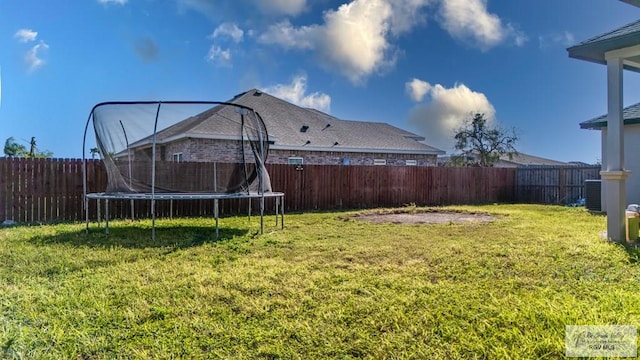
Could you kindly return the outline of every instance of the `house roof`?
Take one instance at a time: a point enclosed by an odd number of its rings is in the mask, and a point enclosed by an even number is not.
[[[640,102],[623,109],[623,119],[625,125],[636,124],[640,123]],[[607,126],[607,114],[580,123],[580,128],[585,129],[600,129]]]
[[[319,151],[363,152],[430,154],[437,155],[445,152],[420,142],[425,138],[385,123],[342,120],[317,110],[300,107],[258,90],[254,89],[235,96],[230,102],[250,107],[260,114],[266,125],[272,149],[281,149]],[[233,111],[230,106],[221,105],[213,108],[157,133],[158,142],[168,141],[177,137],[207,137],[213,135],[220,138],[237,136],[237,125],[230,120],[231,116],[225,116],[224,111]],[[305,131],[300,130],[305,126],[307,127]]]
[[[573,165],[568,163],[559,161],[536,156],[523,153],[516,153],[510,159],[507,155],[500,157],[500,162],[503,163],[503,166],[507,166],[508,164],[512,164],[516,166],[532,166],[536,165],[538,166],[543,165],[550,166],[569,165]]]
[[[639,20],[609,32],[593,37],[567,49],[569,57],[602,64],[606,64],[605,53],[611,51],[631,47],[639,44],[640,28],[640,20]],[[628,59],[633,61],[625,63],[625,69],[640,72],[640,68],[633,64],[640,60],[640,59]]]
[[[638,7],[640,7],[640,0],[620,0],[631,5]]]
[[[270,137],[275,137],[275,141],[271,148],[299,150],[334,151],[400,152],[428,154],[441,154],[445,152],[420,142],[423,137],[384,123],[342,120],[315,109],[303,108],[256,89],[252,89],[235,97],[231,102],[247,106],[256,110],[262,117],[266,124]],[[309,126],[305,133],[300,131],[303,126]]]

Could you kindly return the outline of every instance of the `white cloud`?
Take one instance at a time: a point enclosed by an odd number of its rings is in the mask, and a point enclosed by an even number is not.
[[[280,84],[268,87],[264,89],[264,92],[302,107],[313,108],[325,112],[329,112],[331,103],[331,97],[325,93],[315,92],[310,94],[306,94],[307,88],[307,78],[303,75],[295,76],[290,84]]]
[[[284,15],[293,16],[298,15],[304,11],[306,6],[306,0],[254,0],[255,3],[262,12],[267,14],[276,15]]]
[[[176,0],[178,13],[181,14],[187,13],[190,11],[194,11],[203,15],[210,20],[214,22],[218,22],[225,18],[225,16],[229,10],[229,5],[236,2],[227,2],[224,4],[217,0]]]
[[[289,20],[284,20],[276,24],[270,26],[265,33],[261,34],[258,38],[258,41],[265,44],[276,44],[288,49],[312,49],[317,46],[319,36],[321,35],[321,29],[318,25],[304,26],[296,28],[291,24]]]
[[[112,4],[123,5],[127,3],[129,1],[127,0],[99,0],[97,1],[101,4]]]
[[[221,37],[226,37],[231,38],[234,42],[238,43],[242,41],[244,35],[244,31],[238,27],[235,23],[226,22],[218,26],[214,31],[211,36],[213,39]]]
[[[393,37],[409,31],[424,20],[420,10],[429,3],[429,0],[354,0],[334,10],[325,11],[323,24],[295,27],[287,20],[270,27],[257,41],[267,44],[277,44],[287,49],[305,49],[315,51],[327,68],[336,69],[354,83],[359,83],[365,78],[394,64],[396,52],[392,43]]]
[[[391,45],[387,38],[390,26],[389,20],[392,15],[392,8],[387,1],[379,0],[356,0],[348,4],[341,5],[338,10],[325,13],[325,26],[321,52],[324,59],[330,64],[338,66],[342,73],[355,83],[359,82],[368,75],[393,62],[388,56]]]
[[[545,50],[554,45],[559,45],[565,47],[567,47],[575,44],[575,38],[573,34],[567,31],[556,33],[548,35],[543,35],[538,37],[539,43],[539,47],[541,50]]]
[[[428,92],[431,100],[427,103],[418,105],[411,110],[408,121],[419,130],[416,131],[426,138],[426,143],[445,150],[452,150],[454,143],[453,137],[455,130],[459,128],[476,113],[483,113],[491,124],[495,119],[495,109],[483,93],[473,91],[463,84],[457,84],[451,88],[447,88],[437,83]]]
[[[405,84],[405,87],[407,92],[413,101],[418,102],[422,101],[427,93],[431,90],[432,86],[428,82],[415,78]]]
[[[489,13],[487,9],[487,0],[442,0],[440,10],[440,22],[443,28],[453,37],[470,43],[474,46],[484,50],[486,50],[503,42],[512,37],[515,44],[519,46],[523,45],[526,40],[526,36],[520,32],[511,24],[504,25],[500,17],[495,14]]]
[[[392,15],[390,20],[391,24],[391,31],[395,36],[412,30],[415,26],[426,22],[426,17],[421,10],[433,2],[435,0],[394,0],[396,1],[388,1],[392,7]]]
[[[30,72],[34,71],[43,66],[46,62],[40,57],[40,52],[48,49],[50,47],[45,42],[41,41],[32,47],[25,55],[24,59],[27,65]]]
[[[212,45],[210,48],[208,53],[206,57],[207,61],[208,61],[222,67],[231,67],[232,65],[231,61],[232,57],[230,49],[223,49],[216,45]]]
[[[39,33],[30,29],[20,29],[14,34],[14,38],[18,39],[19,42],[25,43],[30,42],[35,40],[38,34]]]

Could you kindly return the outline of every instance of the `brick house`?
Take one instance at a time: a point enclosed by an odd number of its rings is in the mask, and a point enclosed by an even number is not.
[[[422,142],[425,138],[385,123],[342,120],[317,110],[300,107],[255,89],[236,95],[230,102],[250,107],[257,111],[264,120],[269,136],[269,154],[266,163],[344,165],[437,166],[437,155],[445,153]],[[224,106],[218,106],[158,132],[157,141],[159,161],[203,161],[240,162],[237,149],[240,143],[236,129],[224,115]],[[151,151],[138,147],[136,151]]]

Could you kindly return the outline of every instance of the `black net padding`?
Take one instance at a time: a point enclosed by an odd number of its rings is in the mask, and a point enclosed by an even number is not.
[[[269,138],[264,122],[258,113],[250,108],[236,104],[219,102],[113,102],[97,104],[93,109],[88,121],[93,123],[97,146],[105,165],[108,179],[105,193],[194,193],[227,194],[256,192],[262,193],[271,191],[270,179],[265,166],[269,144]]]

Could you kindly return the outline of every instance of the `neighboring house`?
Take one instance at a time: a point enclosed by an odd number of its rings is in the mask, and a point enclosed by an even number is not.
[[[317,110],[300,107],[258,90],[254,89],[238,95],[229,101],[252,108],[259,113],[265,122],[270,142],[267,163],[346,165],[436,166],[436,156],[445,152],[425,144],[423,137],[385,123],[367,122],[342,120]],[[224,112],[229,111],[229,106],[220,105],[189,118],[157,133],[157,141],[160,159],[167,161],[208,161],[215,160],[223,162],[239,162],[237,147],[238,140],[237,127],[225,119]]]
[[[502,156],[498,162],[493,167],[512,167],[535,166],[574,166],[573,164],[535,156],[518,152],[520,153],[515,154],[510,158],[506,155]]]
[[[510,157],[506,155],[501,156],[500,160],[493,165],[493,167],[513,167],[536,166],[576,166],[573,164],[544,158],[518,152]],[[438,164],[444,166],[451,160],[451,156],[438,157]]]
[[[624,164],[625,169],[630,171],[631,175],[626,182],[626,204],[636,203],[640,203],[640,160],[636,157],[640,155],[640,103],[636,104],[625,108],[622,110],[624,125],[623,133],[624,139],[624,153],[626,154]],[[598,130],[601,132],[602,154],[602,160],[606,159],[607,140],[607,116],[605,115],[580,123],[580,129]],[[602,161],[602,169],[606,171],[606,162]]]

